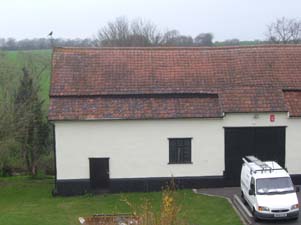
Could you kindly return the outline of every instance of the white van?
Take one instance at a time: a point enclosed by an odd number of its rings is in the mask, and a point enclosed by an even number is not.
[[[289,175],[278,163],[271,161],[262,162],[262,161],[253,156],[247,156],[242,160],[244,161],[241,172],[241,194],[244,201],[249,205],[255,219],[288,219],[286,218],[298,219],[299,213],[299,205],[297,196],[293,184]]]

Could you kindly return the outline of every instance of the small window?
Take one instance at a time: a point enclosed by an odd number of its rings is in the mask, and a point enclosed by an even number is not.
[[[169,163],[172,164],[191,163],[191,138],[170,138],[169,141]]]

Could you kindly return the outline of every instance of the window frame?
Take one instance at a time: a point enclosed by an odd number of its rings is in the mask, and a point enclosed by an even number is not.
[[[169,160],[168,164],[192,164],[192,137],[178,137],[174,138],[174,137],[172,138],[168,138],[169,144]],[[187,152],[185,153],[185,149],[183,150],[180,150],[182,156],[177,157],[177,159],[176,160],[172,160],[172,155],[176,154],[172,151],[176,151],[173,149],[172,150],[173,145],[176,145],[175,148],[183,148],[187,147],[188,149],[188,153]],[[177,142],[181,142],[182,140],[184,143],[178,147]],[[189,154],[188,155],[189,160],[185,160],[185,154]],[[184,146],[188,143],[185,144],[185,141],[189,141],[189,142],[188,146]],[[174,142],[176,143],[171,143]]]

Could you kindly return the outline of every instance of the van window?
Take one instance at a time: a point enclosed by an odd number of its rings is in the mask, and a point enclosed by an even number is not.
[[[255,183],[254,178],[251,178],[250,186],[250,190],[251,190],[255,192]]]
[[[294,192],[294,189],[293,184],[290,178],[288,177],[279,177],[277,178],[267,178],[257,179],[256,182],[256,193],[259,194],[272,194],[287,193]]]

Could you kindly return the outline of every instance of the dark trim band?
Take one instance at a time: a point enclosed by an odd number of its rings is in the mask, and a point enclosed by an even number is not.
[[[160,191],[174,179],[177,188],[181,189],[186,188],[194,188],[217,187],[224,187],[224,180],[223,176],[205,176],[203,177],[177,177],[173,178],[169,177],[145,178],[130,178],[110,179],[110,188],[109,192],[113,193],[126,192],[141,192],[156,191]],[[92,190],[90,186],[90,179],[70,179],[66,180],[57,180],[56,185],[56,193],[59,195],[66,196],[79,195],[87,193],[94,191],[98,192],[98,190]]]
[[[157,191],[161,191],[173,178],[174,180],[177,188],[181,189],[188,188],[205,188],[233,186],[223,176],[204,176],[200,177],[176,177],[174,178],[168,177],[146,178],[130,178],[110,179],[110,188],[109,192],[113,193],[128,192],[140,192]],[[101,190],[92,190],[90,186],[90,179],[70,179],[66,180],[56,180],[56,195],[67,196],[80,195],[92,192],[101,193]],[[301,185],[301,174],[292,174],[291,177],[295,185]]]

